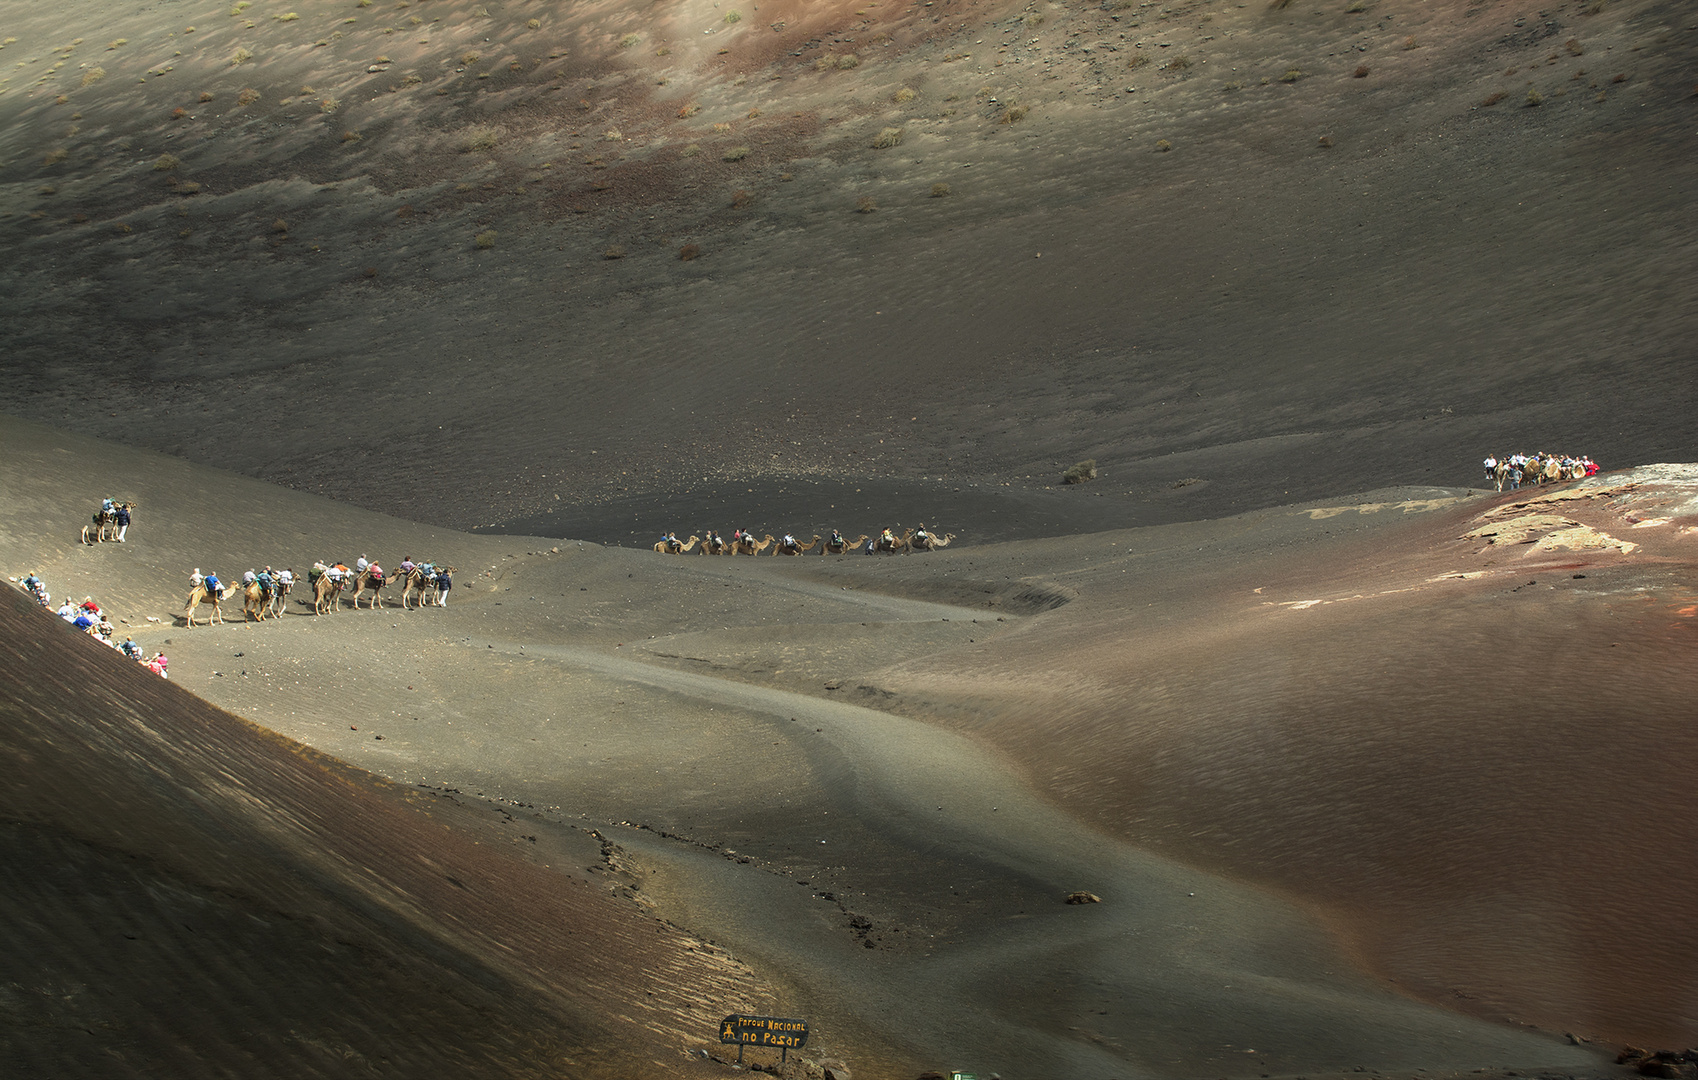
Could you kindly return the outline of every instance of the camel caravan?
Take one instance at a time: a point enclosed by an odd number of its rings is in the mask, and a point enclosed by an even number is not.
[[[876,538],[865,534],[848,541],[834,528],[828,538],[816,534],[805,544],[789,533],[776,539],[769,533],[757,540],[753,533],[739,529],[728,542],[713,530],[706,530],[703,536],[692,535],[682,542],[671,532],[664,535],[651,549],[662,554],[758,555],[762,554],[800,556],[816,550],[823,555],[838,555],[856,551],[871,554],[938,550],[948,546],[956,536],[953,532],[939,537],[922,523],[916,528],[910,528],[900,535],[887,527]]]
[[[1536,485],[1581,479],[1596,474],[1600,468],[1590,457],[1574,457],[1536,452],[1530,455],[1517,453],[1501,458],[1494,454],[1486,457],[1483,462],[1487,480],[1494,484],[1496,491],[1518,490],[1524,482]]]
[[[383,588],[399,585],[401,607],[445,606],[455,567],[417,562],[406,556],[393,574],[361,556],[352,567],[340,562],[315,562],[309,570],[306,583],[312,598],[300,602],[313,608],[315,616],[340,611],[344,601],[371,609],[384,606]],[[274,572],[268,565],[263,570],[246,572],[239,584],[226,584],[214,573],[202,575],[198,567],[191,575],[191,589],[182,618],[188,627],[197,626],[197,610],[205,605],[210,611],[206,624],[223,623],[222,602],[241,597],[243,621],[262,621],[284,615],[296,580],[292,568]]]

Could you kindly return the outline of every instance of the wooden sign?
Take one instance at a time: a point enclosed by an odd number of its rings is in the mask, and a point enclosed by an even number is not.
[[[787,1052],[788,1048],[799,1048],[805,1045],[808,1033],[806,1021],[800,1019],[732,1014],[721,1021],[719,1039],[721,1043],[779,1048]]]

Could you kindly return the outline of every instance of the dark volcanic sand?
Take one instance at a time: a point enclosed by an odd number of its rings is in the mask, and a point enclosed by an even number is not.
[[[7,422],[0,543],[11,576],[40,568],[58,593],[99,594],[180,657],[183,686],[380,775],[538,806],[537,836],[613,829],[662,913],[752,959],[780,1002],[828,1018],[817,1043],[870,1069],[999,1063],[1005,1073],[1156,1076],[1594,1065],[1556,1033],[1692,1044],[1690,924],[1678,762],[1689,708],[1690,544],[1551,558],[1587,578],[1510,584],[1519,554],[1445,592],[1465,507],[1310,518],[1291,504],[1424,501],[1476,482],[1479,457],[1520,447],[1588,453],[1610,466],[1698,458],[1692,81],[1698,26],[1678,0],[1520,8],[1500,3],[1046,5],[952,2],[887,8],[779,0],[745,11],[432,2],[229,14],[229,4],[13,6],[0,62],[0,411],[174,455],[166,460]],[[448,611],[168,630],[188,573],[359,554],[455,562],[463,588]],[[679,561],[520,534],[646,547],[663,531],[860,532],[920,523],[960,536],[951,550],[911,560]],[[134,544],[83,551],[71,539],[101,494],[142,500]],[[1375,600],[1269,612],[1249,589],[1342,602],[1342,583]],[[1063,911],[1055,896],[1097,883],[1108,903]],[[1060,470],[1095,457],[1102,479],[1064,490]]]

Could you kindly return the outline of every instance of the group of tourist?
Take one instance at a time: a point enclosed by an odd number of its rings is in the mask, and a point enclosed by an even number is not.
[[[79,603],[67,598],[56,611],[57,615],[75,628],[166,678],[168,660],[163,652],[157,652],[151,658],[129,635],[121,642],[116,641],[116,629],[107,612],[90,596]],[[19,584],[43,607],[51,607],[50,596],[44,583],[37,572],[32,571]]]
[[[1531,454],[1515,453],[1501,458],[1495,454],[1489,454],[1483,461],[1486,477],[1500,492],[1506,488],[1517,491],[1524,482],[1535,484],[1574,479],[1595,475],[1600,467],[1590,458],[1545,453],[1541,451]]]
[[[341,562],[316,561],[309,572],[308,582],[317,594],[320,578],[327,580],[332,591],[337,593],[351,586],[359,590],[369,589],[375,593],[389,583],[391,578],[378,563],[369,560],[362,554],[351,567]],[[453,568],[430,561],[417,563],[408,554],[396,567],[394,577],[406,588],[411,584],[420,590],[422,602],[446,607],[446,598],[453,586],[452,576]]]

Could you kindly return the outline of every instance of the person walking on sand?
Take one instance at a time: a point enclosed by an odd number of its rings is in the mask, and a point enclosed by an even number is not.
[[[131,515],[129,503],[117,505],[115,512],[115,522],[117,526],[116,542],[125,542],[127,530],[131,523]]]

